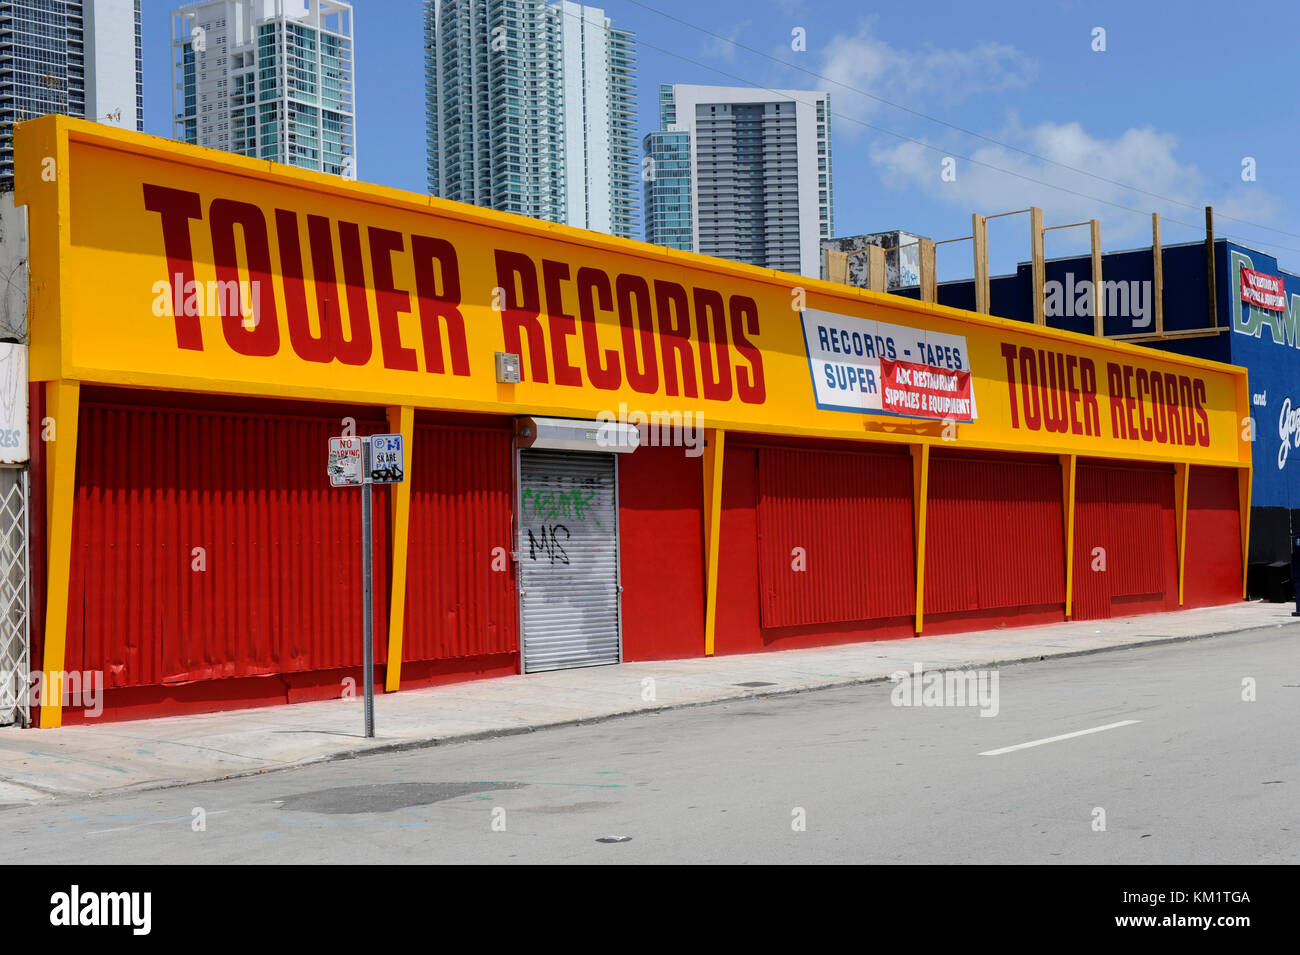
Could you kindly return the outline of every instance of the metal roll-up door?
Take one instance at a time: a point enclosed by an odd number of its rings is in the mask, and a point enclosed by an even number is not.
[[[520,450],[518,556],[524,672],[618,663],[620,659],[620,624],[616,466],[613,454],[544,450]]]

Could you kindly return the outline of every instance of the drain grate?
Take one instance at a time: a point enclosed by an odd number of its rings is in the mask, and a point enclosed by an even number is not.
[[[777,685],[775,682],[756,681],[740,682],[732,685],[740,687],[754,688]]]

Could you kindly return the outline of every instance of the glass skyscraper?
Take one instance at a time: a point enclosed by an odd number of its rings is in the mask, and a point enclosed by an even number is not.
[[[570,2],[547,4],[539,0],[425,0],[427,171],[429,192],[441,197],[626,237],[633,236],[636,215],[635,66],[634,34],[614,28],[603,10]]]
[[[0,0],[0,188],[13,188],[12,124],[53,112],[143,131],[143,98],[140,0]]]
[[[174,136],[186,142],[355,179],[356,163],[352,6],[335,0],[210,0],[173,11],[173,44],[175,49]]]
[[[660,87],[660,129],[644,137],[645,238],[652,243],[813,277],[820,273],[820,240],[833,234],[829,94],[812,91],[771,91],[745,88],[666,85]]]
[[[646,242],[684,251],[693,251],[690,134],[683,130],[669,130],[675,124],[675,106],[674,87],[665,84],[660,86],[660,130],[648,134],[643,141],[645,156],[642,167],[642,179],[644,183],[645,237]]]

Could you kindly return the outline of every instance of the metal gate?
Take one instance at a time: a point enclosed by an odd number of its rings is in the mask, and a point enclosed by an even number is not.
[[[519,569],[521,630],[524,672],[619,663],[621,656],[616,464],[614,454],[543,450],[519,451],[519,538],[517,552]]]
[[[17,724],[25,727],[30,722],[29,697],[29,587],[30,567],[28,547],[28,472],[23,468],[0,467],[0,725]]]

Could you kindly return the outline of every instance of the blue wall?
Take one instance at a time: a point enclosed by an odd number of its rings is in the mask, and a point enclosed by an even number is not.
[[[1297,322],[1300,318],[1300,277],[1280,272],[1274,257],[1230,243],[1224,243],[1220,284],[1222,321],[1231,325],[1229,361],[1249,369],[1252,413],[1257,428],[1253,452],[1254,474],[1252,502],[1253,506],[1300,508],[1300,455],[1296,454],[1297,435],[1282,436],[1284,412],[1300,403],[1300,353],[1297,349]],[[1240,292],[1240,266],[1283,277],[1289,311],[1280,314],[1242,303]]]

